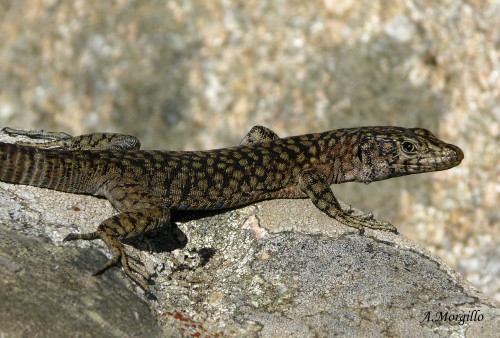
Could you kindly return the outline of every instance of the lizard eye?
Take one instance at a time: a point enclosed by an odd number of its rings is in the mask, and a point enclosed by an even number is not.
[[[401,145],[402,149],[405,153],[414,153],[416,151],[416,147],[413,143],[408,141],[403,141]]]

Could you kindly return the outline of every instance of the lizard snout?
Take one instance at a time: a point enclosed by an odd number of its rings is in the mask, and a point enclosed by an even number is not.
[[[450,149],[451,155],[450,157],[454,160],[451,161],[457,165],[463,160],[464,156],[464,154],[462,150],[457,146],[450,144],[448,144],[448,149]]]

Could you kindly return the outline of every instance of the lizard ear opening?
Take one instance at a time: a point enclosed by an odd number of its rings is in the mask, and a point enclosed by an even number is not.
[[[357,156],[360,162],[363,163],[363,137],[360,142],[357,146]]]
[[[373,135],[365,135],[367,134],[360,136],[357,146],[357,150],[356,154],[359,159],[360,163],[370,162],[371,164],[372,159],[371,155],[376,147],[377,140],[376,139]]]
[[[371,136],[364,133],[359,137],[359,139],[357,143],[357,149],[356,154],[360,162],[360,163],[364,163],[365,154],[367,149],[370,147],[369,143],[372,138]]]
[[[373,158],[373,152],[377,147],[377,139],[375,135],[369,134],[364,134],[359,138],[357,155],[360,162],[367,165],[371,165]]]

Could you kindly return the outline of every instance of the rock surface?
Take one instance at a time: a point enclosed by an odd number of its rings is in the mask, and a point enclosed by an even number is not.
[[[142,260],[147,270],[156,273],[152,290],[158,300],[149,299],[115,267],[98,276],[90,276],[105,260],[106,249],[100,241],[64,243],[60,240],[71,231],[91,232],[100,221],[115,213],[106,200],[30,187],[0,183],[0,336],[47,335],[97,336],[104,335],[112,337],[213,335],[274,337],[279,336],[390,336],[441,337],[445,336],[496,337],[500,321],[499,305],[478,291],[431,253],[400,235],[368,230],[362,236],[355,230],[337,224],[306,200],[267,201],[239,209],[213,214],[181,214],[170,239],[166,231],[157,231],[131,243],[130,250]]]
[[[102,264],[106,261],[104,255],[96,250],[85,248],[57,246],[46,238],[26,235],[0,223],[0,337],[35,337],[40,336],[63,337],[67,336],[76,337],[137,337],[144,336],[151,337],[160,336],[161,331],[155,324],[155,319],[150,309],[149,304],[127,287],[115,270],[99,278],[93,278],[91,274],[96,268],[95,264]]]

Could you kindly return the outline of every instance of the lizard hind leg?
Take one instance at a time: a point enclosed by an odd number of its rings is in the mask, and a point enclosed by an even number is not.
[[[269,129],[265,127],[261,126],[255,126],[244,136],[245,137],[241,140],[240,145],[251,145],[249,144],[264,142],[279,139],[279,137],[276,133]]]
[[[99,238],[103,240],[111,249],[113,254],[112,258],[107,261],[104,265],[91,275],[98,275],[110,268],[116,265],[120,262],[127,276],[130,278],[145,291],[148,291],[148,286],[146,282],[135,275],[134,272],[138,274],[146,280],[149,280],[150,275],[137,267],[135,264],[130,263],[123,244],[115,237],[109,237],[100,231],[95,231],[97,232],[80,234],[72,233],[67,236],[63,241],[82,240],[91,240]]]
[[[63,132],[57,132],[30,130],[24,130],[5,127],[0,131],[14,137],[19,136],[23,136],[30,139],[43,140],[42,142],[24,141],[18,141],[17,144],[25,146],[29,146],[39,148],[66,150],[105,150],[109,149],[136,150],[140,149],[140,142],[135,136],[111,133],[95,133],[82,135],[73,137],[73,136]]]
[[[63,241],[102,239],[110,248],[113,255],[94,275],[97,275],[120,262],[126,275],[131,279],[145,291],[148,292],[148,286],[146,282],[151,276],[146,272],[135,264],[129,261],[129,257],[121,240],[143,233],[151,229],[162,225],[168,222],[170,215],[168,208],[161,207],[157,208],[151,208],[134,211],[124,212],[110,218],[101,223],[95,232],[79,234],[71,232]]]

